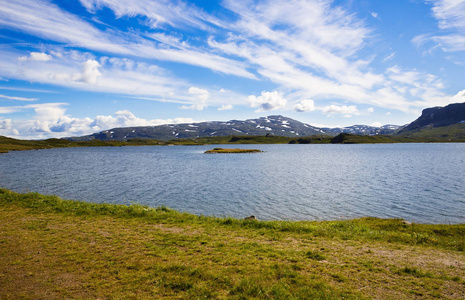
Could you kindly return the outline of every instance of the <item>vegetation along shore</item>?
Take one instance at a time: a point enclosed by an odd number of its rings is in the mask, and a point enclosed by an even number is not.
[[[71,141],[63,139],[29,140],[22,140],[0,136],[0,153],[5,153],[11,151],[31,150],[57,148],[80,147],[111,147],[134,146],[156,146],[179,145],[193,145],[238,144],[359,144],[402,143],[423,143],[446,142],[464,142],[465,138],[460,137],[455,139],[450,139],[449,136],[440,137],[436,134],[432,136],[426,135],[399,136],[383,135],[358,135],[342,133],[336,136],[317,135],[305,137],[263,136],[249,136],[247,135],[237,136],[205,137],[193,139],[177,139],[168,141],[149,139],[133,139],[125,141],[104,141],[96,139],[89,141]]]
[[[98,204],[67,200],[35,193],[20,194],[0,188],[0,299],[28,299],[98,298],[103,299],[224,299],[463,299],[465,295],[465,224],[453,225],[410,224],[400,219],[361,218],[352,220],[295,222],[246,220],[200,216],[175,211],[165,207],[153,208],[137,205]]]

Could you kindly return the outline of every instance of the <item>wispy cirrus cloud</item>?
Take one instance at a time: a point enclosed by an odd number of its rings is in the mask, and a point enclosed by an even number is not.
[[[97,61],[87,54],[75,51],[60,52],[60,55],[49,61],[37,61],[32,64],[17,64],[17,57],[21,56],[22,51],[0,49],[0,75],[10,78],[74,88],[90,91],[111,93],[127,95],[154,96],[170,98],[170,95],[179,95],[179,91],[187,90],[188,84],[183,80],[172,76],[156,66],[143,63],[138,63],[132,60],[104,57]]]
[[[26,110],[34,109],[39,119],[49,118],[46,116],[55,117],[63,115],[65,110],[62,106],[68,105],[68,103],[39,103],[37,104],[32,104],[17,106],[6,106],[0,107],[0,114],[8,114]]]
[[[438,21],[439,28],[444,29],[465,29],[465,20],[464,16],[465,6],[465,0],[426,0],[433,5],[432,10],[435,17]]]
[[[212,26],[218,26],[221,22],[217,18],[206,13],[194,5],[180,0],[175,1],[167,0],[151,1],[153,0],[134,0],[130,1],[120,0],[80,0],[81,4],[90,12],[94,13],[106,6],[113,11],[117,17],[130,16],[142,16],[148,18],[148,25],[154,28],[162,27],[168,25],[174,27],[198,27],[203,29],[207,29]]]
[[[242,62],[235,61],[213,54],[203,52],[185,45],[184,49],[178,49],[161,45],[141,36],[128,31],[127,32],[112,30],[102,31],[80,18],[48,2],[39,0],[28,0],[24,1],[5,1],[0,7],[0,26],[17,30],[42,38],[62,43],[69,47],[89,49],[101,52],[135,56],[136,57],[170,61],[183,63],[210,69],[217,72],[254,79],[255,75],[246,70],[246,66]],[[116,2],[110,7],[115,9],[123,7],[123,3]],[[97,7],[106,3],[102,1],[96,3]],[[167,10],[170,3],[164,3]],[[128,2],[124,1],[124,6],[128,7]],[[149,4],[148,8],[154,6]]]
[[[465,51],[465,0],[425,0],[425,2],[432,5],[431,11],[438,23],[438,27],[441,31],[438,33],[432,33],[419,35],[413,38],[413,42],[418,46],[422,46],[429,42],[433,42],[435,46],[440,48],[444,51],[448,52]]]
[[[263,77],[279,85],[279,90],[288,95],[289,100],[300,109],[299,103],[300,99],[310,98],[317,102],[332,99],[342,100],[388,108],[394,108],[406,112],[414,111],[419,107],[426,107],[432,100],[426,96],[435,95],[434,101],[440,98],[443,104],[451,97],[441,92],[442,87],[438,84],[426,88],[423,84],[425,76],[418,76],[408,83],[394,80],[390,71],[375,73],[370,67],[371,59],[360,59],[358,53],[365,45],[370,38],[372,33],[370,28],[356,17],[330,1],[294,1],[290,6],[288,1],[224,1],[226,7],[238,15],[238,20],[227,25],[233,32],[225,37],[211,35],[208,41],[208,45],[230,57],[244,59]],[[418,93],[423,89],[427,89],[429,93]],[[405,71],[407,76],[414,71]]]
[[[242,1],[226,0],[221,3],[231,17],[221,18],[184,1],[114,0],[79,0],[96,21],[75,15],[46,0],[25,0],[21,1],[4,1],[0,7],[0,26],[50,41],[35,52],[6,48],[0,50],[0,76],[91,91],[116,93],[134,97],[179,103],[183,109],[203,109],[210,105],[227,108],[231,106],[252,104],[258,111],[296,109],[300,111],[315,111],[314,107],[323,107],[329,103],[348,103],[347,107],[361,104],[411,112],[432,104],[447,103],[451,98],[442,91],[444,86],[440,80],[429,74],[398,67],[375,71],[372,65],[375,54],[367,56],[363,51],[374,33],[372,28],[345,8],[330,0],[308,0],[292,1],[278,0]],[[257,95],[261,88],[248,98],[240,91],[216,92],[220,85],[203,87],[209,94],[193,94],[188,90],[195,85],[182,75],[157,66],[158,62],[170,62],[208,69],[223,76],[234,76],[274,86],[265,88],[272,94]],[[427,0],[433,4],[435,17],[442,22],[441,28],[460,33],[463,27],[462,21],[454,10],[462,9],[464,0]],[[138,19],[140,28],[111,27],[97,20],[99,12],[108,8],[119,18]],[[383,61],[388,64],[392,54]],[[312,99],[304,103],[301,99]]]
[[[0,94],[0,98],[8,99],[9,100],[26,101],[35,101],[39,99],[37,98],[33,98],[19,97],[11,96]]]
[[[207,99],[209,105],[215,106],[244,104],[247,96],[227,89],[211,90],[195,87],[185,80],[173,76],[169,71],[152,64],[142,63],[129,59],[103,56],[97,61],[93,55],[84,52],[72,51],[54,52],[53,60],[45,61],[36,61],[32,64],[17,64],[17,57],[21,57],[22,52],[14,50],[7,51],[0,49],[0,76],[4,76],[9,78],[73,88],[93,92],[110,93],[135,98],[154,101],[178,103],[183,104],[183,108],[201,110],[207,107]],[[49,92],[42,90],[7,87],[0,87],[0,89],[30,92]],[[25,101],[32,98],[20,97]]]

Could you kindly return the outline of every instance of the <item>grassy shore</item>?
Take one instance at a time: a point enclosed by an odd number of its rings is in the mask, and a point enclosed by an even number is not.
[[[75,147],[111,147],[134,146],[155,146],[178,145],[200,145],[231,144],[339,144],[369,144],[392,143],[410,143],[451,142],[465,142],[465,124],[458,124],[464,126],[451,126],[449,131],[446,131],[438,129],[424,130],[399,136],[387,135],[382,135],[370,136],[366,135],[340,134],[334,137],[330,136],[318,135],[306,137],[260,136],[247,136],[249,135],[237,136],[201,137],[194,139],[178,139],[167,141],[148,139],[133,139],[126,141],[103,141],[99,140],[83,141],[70,141],[62,139],[32,140],[21,140],[0,136],[0,153],[4,153],[12,151]]]
[[[0,299],[63,299],[67,298],[94,299],[255,299],[461,299],[465,298],[465,225],[435,225],[407,224],[401,220],[368,218],[351,220],[316,222],[261,221],[207,217],[177,212],[164,207],[152,208],[136,205],[121,205],[99,204],[62,200],[54,196],[46,196],[35,193],[19,194],[0,188]]]
[[[196,145],[219,144],[280,144],[297,143],[293,138],[277,136],[232,136],[210,137],[206,137],[194,139],[179,139],[167,141],[148,139],[133,139],[126,141],[103,141],[99,140],[83,141],[71,141],[60,139],[32,140],[21,140],[0,136],[0,153],[5,153],[12,151],[32,150],[56,148],[83,147],[112,147],[135,146],[156,146],[179,145],[186,145],[191,146]],[[326,143],[330,143],[330,137],[320,138],[322,137],[308,137],[305,142]]]

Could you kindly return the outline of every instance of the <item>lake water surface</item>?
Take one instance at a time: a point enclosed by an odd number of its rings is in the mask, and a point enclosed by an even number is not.
[[[418,223],[465,223],[465,144],[378,144],[374,145],[254,145],[113,147],[95,148],[76,148],[13,152],[0,155],[0,187],[22,192],[29,191],[58,195],[64,198],[96,202],[127,204],[136,203],[155,207],[163,205],[179,210],[201,215],[230,216],[241,218],[253,214],[264,220],[322,220],[343,219],[367,216],[390,218],[401,218]],[[256,148],[267,152],[244,154],[202,154],[206,150],[214,147]]]

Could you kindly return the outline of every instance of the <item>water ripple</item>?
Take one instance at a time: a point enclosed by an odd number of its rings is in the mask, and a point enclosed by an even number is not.
[[[9,153],[0,156],[0,186],[19,191],[36,191],[48,194],[57,194],[65,198],[99,202],[130,204],[135,203],[157,206],[163,205],[197,214],[240,217],[255,214],[261,219],[302,220],[343,219],[366,216],[403,218],[414,222],[433,223],[465,223],[465,183],[464,144],[398,144],[393,145],[254,145],[267,152],[258,154],[204,155],[203,151],[212,147],[145,147],[57,149]]]

